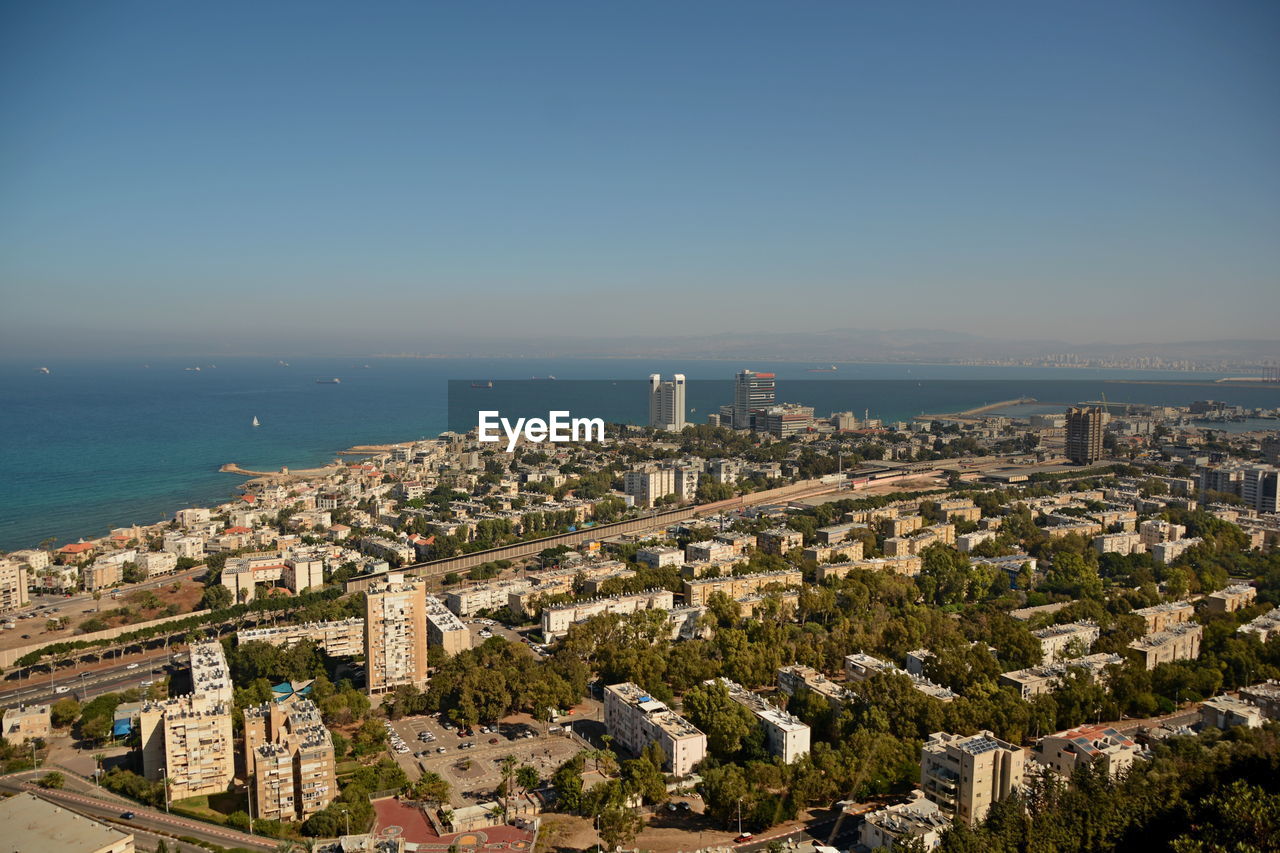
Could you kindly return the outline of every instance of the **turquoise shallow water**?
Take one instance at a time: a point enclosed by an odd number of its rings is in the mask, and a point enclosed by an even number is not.
[[[37,364],[0,363],[0,549],[29,547],[52,535],[64,543],[126,524],[155,522],[186,505],[218,502],[231,496],[242,479],[217,472],[221,464],[234,461],[248,468],[310,467],[332,459],[337,451],[360,443],[383,443],[436,435],[447,427],[447,380],[522,380],[555,375],[558,395],[574,397],[567,380],[641,380],[652,372],[684,372],[692,380],[723,380],[724,386],[700,384],[701,399],[690,397],[698,421],[718,402],[728,402],[729,377],[741,367],[778,372],[779,399],[813,404],[822,416],[834,410],[871,411],[872,416],[893,420],[925,412],[950,411],[1022,395],[1057,403],[1096,398],[1102,389],[1111,400],[1187,402],[1208,397],[1255,406],[1280,406],[1280,390],[1112,383],[1127,376],[1175,376],[1035,369],[886,365],[844,365],[837,374],[808,374],[809,365],[710,361],[373,359],[366,362],[350,359],[291,359],[289,368],[264,357],[209,361],[47,362],[50,374],[36,373]],[[636,421],[646,417],[644,397],[600,399],[583,389],[573,412]],[[317,378],[341,377],[341,385],[316,384]],[[600,388],[600,383],[583,383],[581,389]]]

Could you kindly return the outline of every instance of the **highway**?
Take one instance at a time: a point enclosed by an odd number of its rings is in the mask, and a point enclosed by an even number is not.
[[[99,796],[66,790],[44,790],[26,780],[34,774],[30,772],[0,778],[0,790],[11,792],[32,791],[59,805],[89,816],[133,829],[151,830],[170,837],[186,836],[226,847],[241,847],[254,850],[276,851],[280,842],[252,835],[151,809],[138,805],[125,805],[106,794]],[[121,816],[130,811],[134,816],[127,820]]]
[[[172,650],[159,649],[141,654],[128,655],[105,667],[99,666],[55,674],[51,680],[48,676],[37,675],[22,681],[16,686],[0,690],[0,707],[14,707],[21,704],[43,704],[68,696],[84,701],[105,693],[121,691],[133,687],[144,687],[143,681],[165,678],[164,667],[168,664]],[[69,688],[58,692],[61,687]],[[137,668],[129,668],[135,663]]]

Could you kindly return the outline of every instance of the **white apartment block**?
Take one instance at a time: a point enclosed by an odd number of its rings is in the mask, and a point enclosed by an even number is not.
[[[471,633],[465,624],[435,596],[426,596],[424,600],[426,611],[428,646],[440,646],[449,656],[471,648]]]
[[[0,558],[0,612],[18,609],[28,604],[28,570],[26,564],[14,559]]]
[[[445,596],[446,606],[459,617],[468,618],[484,610],[494,610],[507,607],[510,593],[526,593],[533,585],[531,581],[523,580],[493,582],[450,591]]]
[[[899,668],[893,664],[865,653],[855,653],[844,657],[844,672],[848,681],[856,683],[865,681],[877,674],[899,675],[909,679],[913,687],[921,693],[944,702],[950,702],[956,698],[956,694],[948,688],[933,682],[921,675],[915,674]]]
[[[684,579],[683,584],[684,605],[697,606],[705,605],[710,597],[716,592],[722,592],[734,599],[763,590],[768,587],[786,587],[801,586],[803,582],[802,572],[798,570],[780,570],[780,571],[723,577]]]
[[[256,597],[256,586],[260,583],[272,584],[280,582],[294,593],[300,593],[312,588],[320,588],[324,582],[322,560],[299,557],[286,557],[279,553],[263,552],[228,558],[221,574],[221,584],[229,589],[234,603],[248,603]]]
[[[658,743],[668,759],[664,769],[678,777],[688,776],[706,756],[707,739],[705,734],[633,683],[625,682],[605,687],[605,724],[610,735],[630,752],[638,755],[651,743]]]
[[[808,754],[810,747],[810,727],[798,719],[769,703],[763,698],[728,679],[722,678],[718,680],[727,688],[731,699],[744,707],[754,715],[764,734],[766,746],[771,755],[781,758],[784,763],[790,764]]]
[[[1150,551],[1155,560],[1169,565],[1189,549],[1202,543],[1202,539],[1196,537],[1179,539],[1160,543],[1150,546]]]
[[[541,614],[541,630],[544,638],[549,641],[567,634],[571,625],[604,613],[629,614],[644,610],[655,610],[671,611],[674,606],[674,593],[665,589],[654,589],[642,593],[594,599],[589,601],[563,604],[544,607]]]
[[[1186,533],[1186,527],[1163,520],[1154,519],[1141,522],[1139,526],[1139,532],[1141,543],[1149,549],[1153,546],[1166,542],[1182,539]]]
[[[136,561],[138,567],[150,577],[171,573],[176,571],[178,556],[172,552],[160,551],[158,552],[148,552],[139,554]]]
[[[674,374],[672,380],[664,382],[659,374],[651,374],[649,378],[649,426],[661,430],[672,432],[680,432],[686,425],[685,395],[686,379],[683,374]]]
[[[913,577],[918,576],[922,568],[922,558],[917,554],[895,557],[857,559],[847,562],[827,564],[819,564],[817,571],[817,579],[820,584],[829,577],[844,578],[858,571],[877,571],[890,572]]]
[[[1241,626],[1237,629],[1239,633],[1251,634],[1257,637],[1259,642],[1266,643],[1270,637],[1280,635],[1280,606],[1266,613],[1257,617],[1246,624]]]
[[[1241,484],[1241,496],[1245,502],[1257,512],[1273,514],[1280,513],[1280,469],[1270,465],[1253,465],[1244,469]]]
[[[1133,740],[1108,726],[1082,726],[1042,738],[1032,751],[1032,760],[1068,780],[1078,767],[1086,765],[1102,767],[1112,778],[1125,772],[1144,752]]]
[[[385,583],[366,590],[365,647],[367,689],[370,695],[386,693],[401,685],[423,686],[427,678],[426,588],[419,582],[407,581],[402,573],[389,573]]]
[[[1101,533],[1093,539],[1093,548],[1099,554],[1113,553],[1124,555],[1139,554],[1145,552],[1146,546],[1142,543],[1140,534],[1136,532]]]
[[[166,533],[163,539],[162,550],[173,554],[178,558],[182,558],[198,560],[203,559],[205,555],[205,540],[201,537],[174,532]]]
[[[1024,776],[1025,754],[1020,747],[996,738],[987,730],[969,737],[945,733],[933,733],[922,747],[920,786],[926,797],[937,805],[943,813],[954,819],[971,825],[981,822],[992,804],[1006,799],[1021,788]]]
[[[659,499],[676,493],[675,470],[670,468],[653,468],[626,472],[624,479],[624,493],[634,498],[637,505],[646,508],[652,507]]]
[[[1001,673],[1000,684],[1015,687],[1023,699],[1029,699],[1036,695],[1052,692],[1059,686],[1069,670],[1077,670],[1086,672],[1094,679],[1103,678],[1107,667],[1123,665],[1123,658],[1117,654],[1098,653],[1075,659],[1064,660],[1025,669]]]
[[[684,555],[678,548],[666,546],[653,546],[639,549],[635,556],[636,561],[652,568],[659,568],[671,565],[680,565],[684,560]]]
[[[1143,657],[1146,667],[1149,671],[1162,663],[1180,660],[1191,660],[1199,657],[1203,626],[1194,622],[1186,622],[1173,625],[1163,631],[1152,633],[1131,642],[1128,647]]]
[[[345,620],[283,625],[238,631],[238,642],[242,644],[248,642],[262,642],[279,647],[287,647],[306,640],[312,641],[332,657],[355,657],[364,654],[364,634],[365,624],[363,619],[353,617]]]
[[[1051,626],[1031,632],[1039,640],[1042,652],[1042,663],[1047,664],[1064,657],[1079,657],[1087,654],[1100,636],[1099,626],[1092,620]],[[1081,649],[1079,654],[1070,654],[1073,643]]]
[[[926,851],[933,850],[940,846],[943,833],[950,828],[952,821],[917,788],[909,802],[891,806],[866,814],[859,829],[859,845],[869,850],[892,850],[900,841],[903,845],[912,839],[918,839]]]

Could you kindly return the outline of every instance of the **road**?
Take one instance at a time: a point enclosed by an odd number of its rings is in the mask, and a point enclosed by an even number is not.
[[[134,829],[151,830],[169,836],[187,836],[224,847],[242,847],[254,850],[276,851],[279,842],[138,806],[123,806],[118,802],[83,793],[61,790],[44,790],[21,777],[33,775],[27,774],[0,777],[0,790],[11,792],[33,791],[55,803],[91,817]],[[120,816],[128,810],[134,817],[127,820]]]
[[[121,658],[108,665],[83,668],[54,675],[52,679],[41,676],[32,677],[11,688],[0,690],[0,707],[8,708],[23,704],[43,704],[68,696],[84,701],[105,693],[121,691],[133,687],[144,687],[143,681],[163,679],[172,650],[160,649]]]

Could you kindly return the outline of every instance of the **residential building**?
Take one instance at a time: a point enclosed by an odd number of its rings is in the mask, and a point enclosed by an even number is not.
[[[1238,583],[1217,591],[1206,596],[1205,601],[1206,610],[1211,613],[1231,613],[1249,606],[1256,600],[1257,590],[1250,583]]]
[[[256,599],[258,583],[271,584],[280,583],[294,593],[298,593],[323,586],[323,560],[300,557],[286,557],[278,552],[259,552],[228,558],[223,569],[220,582],[231,592],[233,602],[246,603]]]
[[[1257,637],[1260,642],[1265,643],[1272,635],[1280,635],[1280,607],[1277,607],[1241,626],[1237,629],[1239,633],[1252,634]]]
[[[1202,726],[1210,726],[1224,730],[1238,726],[1257,728],[1263,725],[1266,719],[1262,708],[1253,703],[1226,695],[1209,698],[1200,705],[1200,721]]]
[[[1142,748],[1128,737],[1109,726],[1097,725],[1079,727],[1042,738],[1031,752],[1032,760],[1069,780],[1077,768],[1086,765],[1100,767],[1110,776],[1114,777],[1126,771],[1142,754]]]
[[[149,577],[171,573],[176,571],[178,558],[176,554],[164,551],[146,552],[138,554],[136,562],[139,568]]]
[[[820,672],[808,666],[796,664],[779,668],[777,672],[777,682],[780,691],[791,697],[802,690],[809,690],[825,698],[833,710],[838,710],[845,703],[855,698],[843,685],[829,679]]]
[[[1150,519],[1140,523],[1138,527],[1141,543],[1149,549],[1153,546],[1166,542],[1174,541],[1184,538],[1186,533],[1186,526],[1177,524],[1160,519]]]
[[[1069,671],[1079,671],[1087,673],[1091,678],[1098,679],[1105,677],[1107,667],[1123,665],[1123,658],[1117,654],[1098,653],[1075,659],[1063,660],[1026,669],[1001,673],[1000,684],[1014,687],[1023,699],[1029,699],[1036,695],[1051,692],[1059,687]]]
[[[276,701],[244,709],[244,745],[245,767],[253,785],[254,817],[286,821],[302,820],[324,809],[338,794],[335,771],[335,755],[331,734],[322,721],[319,709],[311,700],[295,697],[284,701]]]
[[[947,702],[956,698],[956,694],[948,688],[930,681],[921,674],[915,674],[899,668],[889,662],[864,653],[855,653],[844,657],[844,671],[847,679],[851,682],[858,683],[866,680],[877,674],[887,674],[898,675],[909,679],[915,689],[928,696]]]
[[[1042,663],[1047,664],[1064,657],[1080,657],[1088,653],[1100,636],[1099,626],[1090,620],[1051,626],[1031,632],[1040,642],[1042,653]],[[1079,650],[1079,654],[1071,654],[1073,646]]]
[[[450,610],[465,619],[485,610],[493,610],[508,607],[510,593],[526,593],[533,585],[531,581],[521,579],[488,583],[454,590],[446,593],[445,601]]]
[[[922,568],[922,558],[918,555],[905,555],[900,557],[860,559],[844,563],[820,564],[817,569],[817,579],[820,584],[829,577],[844,578],[857,571],[886,571],[913,577],[919,575]]]
[[[164,535],[162,546],[162,550],[173,554],[180,559],[202,560],[205,556],[205,541],[202,537],[179,532],[171,532]]]
[[[235,763],[231,700],[218,698],[218,692],[204,694],[199,692],[155,702],[144,702],[139,717],[144,776],[153,782],[167,779],[172,800],[225,792],[233,779]]]
[[[389,573],[384,583],[369,588],[366,593],[365,646],[367,688],[370,695],[384,694],[401,685],[423,686],[427,677],[426,587],[420,582],[408,580],[400,573]]]
[[[1156,544],[1150,547],[1150,552],[1156,561],[1170,564],[1188,550],[1202,542],[1199,537],[1185,538]]]
[[[0,801],[0,823],[4,828],[4,848],[19,853],[121,853],[135,853],[135,836],[121,827],[91,818],[78,812],[63,808],[28,791],[24,791]]]
[[[1103,430],[1107,415],[1101,407],[1069,407],[1066,412],[1066,455],[1073,463],[1084,465],[1092,464],[1103,458]]]
[[[626,472],[624,476],[624,492],[634,498],[637,505],[647,508],[653,507],[661,498],[676,494],[675,469],[660,467],[652,467],[644,469]]]
[[[1176,624],[1191,620],[1194,615],[1194,605],[1187,601],[1177,601],[1164,603],[1132,611],[1134,615],[1140,616],[1145,620],[1145,633],[1154,633],[1162,631]]]
[[[1185,622],[1172,625],[1165,630],[1149,634],[1130,643],[1128,647],[1136,652],[1143,658],[1147,669],[1153,669],[1161,663],[1180,660],[1190,660],[1198,658],[1203,631],[1203,626],[1194,622]]]
[[[639,549],[636,554],[635,561],[653,568],[659,568],[670,565],[680,565],[684,560],[684,553],[678,548],[667,546],[654,546]]]
[[[435,596],[426,596],[424,600],[425,605],[427,637],[428,647],[435,646],[441,647],[446,654],[451,656],[471,648],[471,634],[466,625]]]
[[[26,563],[13,559],[0,558],[0,612],[18,609],[27,605],[28,601],[28,568]]]
[[[718,679],[728,690],[730,698],[744,707],[754,715],[765,736],[765,744],[771,755],[781,758],[783,762],[789,764],[808,754],[810,747],[810,727],[798,719],[769,703],[762,697],[726,678]]]
[[[626,682],[605,687],[604,717],[607,730],[614,740],[632,753],[638,755],[651,743],[657,743],[663,751],[667,759],[664,770],[678,777],[688,776],[706,756],[707,739],[705,734],[633,683]]]
[[[940,846],[943,833],[951,827],[951,821],[934,802],[930,801],[921,790],[915,789],[911,801],[882,808],[864,815],[858,838],[859,846],[868,850],[891,850],[914,839],[918,840],[927,852]]]
[[[651,374],[649,378],[649,427],[670,432],[680,432],[686,425],[685,387],[686,381],[684,374],[674,374],[671,381],[662,381],[660,374]]]
[[[1269,680],[1247,687],[1241,688],[1239,692],[1240,698],[1261,708],[1265,717],[1270,720],[1280,719],[1280,681]]]
[[[732,425],[734,429],[752,429],[755,413],[775,405],[776,397],[776,378],[774,373],[760,373],[749,370],[744,370],[735,375],[735,391],[732,414]]]
[[[972,825],[981,822],[992,804],[1006,799],[1020,789],[1023,783],[1025,756],[1021,748],[1011,743],[998,739],[988,730],[969,737],[940,732],[931,734],[922,748],[920,786],[926,797],[937,805],[943,813],[956,820]]]
[[[216,640],[197,641],[190,645],[190,671],[193,693],[207,698],[210,702],[230,704],[234,697],[234,687],[222,644]]]
[[[1127,532],[1105,533],[1095,536],[1092,543],[1095,551],[1099,554],[1114,553],[1124,555],[1144,553],[1145,549],[1138,532]]]
[[[3,740],[10,745],[21,746],[25,741],[39,738],[46,739],[51,736],[51,705],[21,705],[14,708],[8,708],[3,711],[2,727]]]
[[[760,532],[757,537],[758,548],[765,553],[784,556],[792,550],[803,548],[803,534],[798,531],[779,527]]]
[[[694,563],[731,561],[743,555],[741,551],[735,544],[713,539],[686,545],[683,555],[683,560],[677,560],[677,563],[682,562]]]
[[[571,625],[603,613],[629,614],[643,610],[655,610],[672,611],[674,604],[674,593],[665,589],[656,589],[637,594],[594,599],[589,601],[563,604],[544,607],[541,614],[541,629],[543,637],[547,640],[557,639],[567,633]]]
[[[703,578],[687,579],[683,581],[683,603],[687,606],[698,606],[705,605],[712,594],[722,592],[734,599],[759,591],[772,586],[783,587],[802,586],[803,576],[801,570],[782,570],[780,571],[713,578]]]
[[[1253,465],[1244,469],[1241,484],[1241,496],[1247,505],[1259,513],[1280,513],[1280,469],[1270,465]]]
[[[238,642],[242,644],[248,642],[263,642],[280,647],[288,647],[304,640],[312,641],[332,657],[356,657],[364,654],[364,636],[365,624],[363,619],[354,617],[343,620],[313,623],[291,624],[243,630],[238,632]]]

